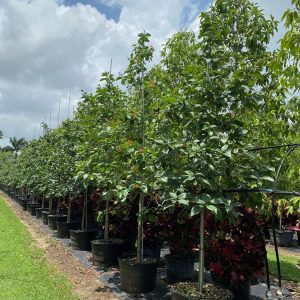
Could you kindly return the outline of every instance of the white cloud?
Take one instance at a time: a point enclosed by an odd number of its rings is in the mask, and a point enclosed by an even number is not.
[[[58,106],[61,102],[61,119],[67,116],[69,90],[72,89],[72,107],[80,97],[80,90],[93,91],[101,73],[109,68],[110,59],[113,58],[113,73],[124,70],[132,45],[136,40],[137,33],[145,30],[152,34],[151,42],[156,51],[155,62],[159,57],[160,45],[175,32],[181,29],[183,20],[188,23],[183,26],[190,28],[198,28],[198,18],[194,19],[199,10],[198,1],[192,0],[95,0],[107,5],[121,7],[121,14],[118,22],[109,20],[92,6],[80,4],[71,6],[63,5],[64,0],[0,0],[0,127],[6,138],[12,136],[32,138],[35,130],[47,115],[48,120],[51,111],[54,126],[57,119]],[[287,4],[286,0],[271,1],[265,0],[258,0],[259,4],[277,17],[281,16],[283,9]],[[210,1],[206,0],[201,2],[203,8]]]
[[[188,0],[149,1],[145,0],[137,1],[104,0],[105,4],[122,6],[119,22],[109,20],[95,8],[89,5],[78,4],[74,6],[66,6],[62,0],[1,0],[0,5],[0,92],[2,96],[0,100],[0,127],[6,137],[14,136],[31,138],[33,129],[51,112],[53,116],[57,116],[58,102],[62,103],[61,108],[61,119],[66,116],[68,108],[66,104],[70,87],[72,91],[72,99],[79,100],[81,88],[88,91],[94,90],[101,73],[109,68],[110,57],[113,59],[113,72],[119,72],[125,68],[132,44],[136,41],[137,33],[143,30],[151,32],[153,45],[158,50],[162,41],[178,30],[182,11]]]

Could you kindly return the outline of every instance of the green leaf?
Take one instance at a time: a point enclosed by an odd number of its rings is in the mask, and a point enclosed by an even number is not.
[[[192,208],[190,213],[191,217],[192,217],[198,214],[203,211],[203,207],[201,206],[195,206],[193,207]]]
[[[177,194],[173,192],[170,192],[169,194],[172,199],[177,199]]]
[[[181,193],[180,195],[179,193],[178,199],[181,200],[182,200],[187,198],[187,194],[185,193]]]
[[[168,181],[168,177],[160,177],[160,181],[164,183],[167,183]]]
[[[186,206],[189,205],[189,201],[184,199],[178,199],[178,203],[179,203]]]
[[[216,206],[212,205],[207,205],[206,208],[214,214],[217,215],[218,213],[218,208]]]
[[[262,177],[259,179],[270,182],[274,182],[274,178],[267,176],[263,176],[265,177]]]
[[[141,189],[144,194],[147,194],[148,192],[148,187],[145,185],[143,185],[142,184]]]
[[[193,203],[202,204],[200,205],[204,205],[207,203],[201,199],[197,197],[193,197],[195,198],[192,198],[191,202]]]

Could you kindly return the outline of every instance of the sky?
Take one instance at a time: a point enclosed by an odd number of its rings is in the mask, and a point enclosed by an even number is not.
[[[122,72],[126,67],[132,44],[136,41],[138,32],[145,31],[151,33],[151,43],[155,50],[154,62],[159,62],[159,52],[163,43],[176,32],[183,29],[197,29],[199,12],[208,10],[212,0],[58,0],[0,0],[0,128],[4,135],[4,139],[0,142],[0,146],[7,145],[9,137],[24,137],[28,139],[37,138],[41,133],[41,122],[46,121],[51,128],[55,127],[64,119],[72,115],[73,110],[80,99],[82,91],[94,92],[102,72],[109,70],[110,60],[113,61],[112,73]],[[280,19],[284,11],[289,6],[290,0],[257,0],[256,2],[265,12],[268,17],[271,13],[276,19]],[[283,34],[285,28],[281,25],[278,32],[270,44],[270,49],[275,49],[278,45],[277,41]]]

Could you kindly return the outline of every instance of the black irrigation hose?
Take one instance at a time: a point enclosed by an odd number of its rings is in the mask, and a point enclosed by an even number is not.
[[[227,192],[230,193],[267,193],[272,194],[285,195],[296,196],[300,197],[300,192],[290,191],[275,190],[271,189],[259,189],[241,188],[234,188],[230,189],[225,189],[221,191],[225,193]]]
[[[287,147],[299,147],[300,145],[299,143],[295,143],[291,144],[288,144],[278,145],[262,147],[257,147],[246,149],[249,151],[258,151],[262,150],[275,149]]]

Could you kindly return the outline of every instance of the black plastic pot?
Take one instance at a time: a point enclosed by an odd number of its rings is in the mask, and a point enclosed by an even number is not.
[[[213,272],[211,272],[211,276],[215,285],[220,286],[227,289],[230,289],[234,295],[233,300],[250,300],[250,280],[233,287],[231,285],[230,287],[230,282],[222,279],[215,276]]]
[[[250,300],[251,295],[250,294],[250,283],[249,281],[234,287],[230,288],[234,296],[233,300],[238,300],[242,299],[245,300]]]
[[[36,209],[40,207],[39,204],[32,204],[30,207],[30,212],[32,216],[36,216]]]
[[[55,230],[57,229],[57,221],[60,222],[65,222],[67,220],[67,216],[66,215],[54,214],[49,214],[48,217],[48,225],[50,229]]]
[[[22,196],[18,196],[16,200],[19,205],[22,206],[22,198],[23,200]]]
[[[125,257],[121,257],[123,258],[119,258],[119,262],[120,276],[121,286],[123,290],[129,293],[144,293],[151,292],[155,287],[157,272],[157,260],[154,258],[147,258],[141,263],[137,263],[136,259]]]
[[[128,238],[126,239],[124,244],[123,247],[123,252],[124,254],[128,254],[128,255],[136,253],[135,242],[136,242],[136,238],[134,237],[130,238]]]
[[[218,286],[221,286],[225,288],[229,288],[230,286],[230,280],[226,279],[228,278],[225,279],[221,277],[216,276],[214,273],[215,272],[210,271],[210,274],[214,284]]]
[[[281,231],[276,229],[275,231],[276,237],[277,245],[281,247],[291,247],[293,244],[293,235],[294,235],[293,231],[287,230],[285,230]],[[269,229],[271,243],[274,244],[274,240],[273,233],[272,229]]]
[[[28,201],[27,204],[27,208],[26,209],[29,213],[30,211],[31,206],[35,203],[32,203]]]
[[[42,211],[46,211],[46,208],[37,207],[35,210],[36,214],[36,218],[39,219],[43,218],[42,217]]]
[[[189,296],[185,296],[181,294],[176,292],[177,291],[173,289],[171,290],[172,300],[190,300],[190,297]]]
[[[162,243],[153,243],[147,242],[145,241],[143,246],[143,250],[144,256],[153,257],[157,259],[158,260],[160,260],[160,256],[161,252]]]
[[[80,222],[71,222],[69,223],[65,222],[57,221],[57,236],[60,238],[70,238],[70,230],[74,230],[79,228],[80,224]]]
[[[182,282],[175,285],[171,288],[171,290],[172,300],[189,300],[193,299],[202,300],[234,300],[233,295],[231,291],[222,287],[219,287],[212,284],[204,284],[203,289],[204,294],[203,292],[202,294],[199,293],[197,284],[190,282]],[[244,298],[240,298],[239,300],[244,300]],[[192,293],[193,297],[190,297]],[[204,292],[207,291],[207,293]]]
[[[88,231],[79,230],[70,230],[71,247],[76,250],[87,250],[85,251],[91,250],[91,241],[96,239],[97,234],[97,230],[95,229],[91,230],[86,230]]]
[[[167,255],[166,254],[165,259],[167,274],[167,278],[168,282],[173,283],[175,283],[181,281],[185,281],[189,280],[193,278],[194,268],[194,256],[183,256]]]
[[[25,199],[22,199],[21,204],[22,207],[25,212],[27,209],[27,204],[29,201]]]
[[[122,254],[122,248],[124,244],[125,241],[121,239],[114,239],[106,241],[103,239],[96,239],[98,240],[94,240],[91,242],[92,248],[93,260],[93,264],[98,266],[102,265],[107,267],[114,266],[118,265],[118,259]]]
[[[42,212],[42,220],[43,224],[47,225],[48,223],[48,215],[51,213],[47,210],[43,211]]]

